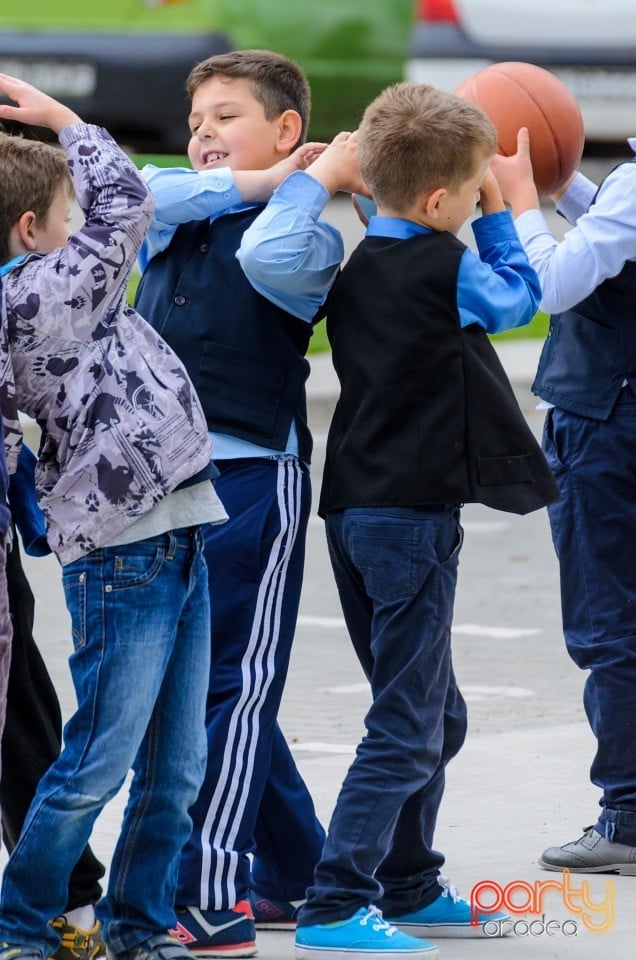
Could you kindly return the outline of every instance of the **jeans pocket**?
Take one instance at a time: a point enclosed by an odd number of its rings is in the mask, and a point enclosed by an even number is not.
[[[567,470],[566,458],[566,454],[563,449],[559,449],[563,439],[560,434],[556,415],[557,411],[553,408],[547,412],[543,429],[542,442],[542,447],[549,465],[556,478]]]
[[[124,551],[111,548],[113,552],[112,567],[112,580],[106,587],[107,592],[141,587],[152,582],[161,570],[166,558],[166,548],[158,544],[151,545],[147,542],[139,544],[139,549],[135,550],[135,544],[127,545]]]
[[[350,542],[351,556],[364,581],[366,592],[375,600],[389,602],[413,596],[418,590],[418,572],[420,553],[418,529],[409,522],[403,523],[387,519],[381,522],[360,520],[353,523]]]
[[[457,520],[456,527],[453,531],[453,538],[450,544],[450,550],[444,548],[438,555],[439,562],[442,567],[453,566],[457,566],[464,539],[464,529]]]
[[[87,643],[87,574],[85,570],[72,572],[67,572],[63,568],[62,579],[66,602],[71,619],[73,645],[76,650],[82,648]]]

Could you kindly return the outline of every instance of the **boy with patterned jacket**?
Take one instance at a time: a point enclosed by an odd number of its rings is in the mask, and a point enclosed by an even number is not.
[[[70,873],[104,804],[120,789],[131,766],[134,773],[120,837],[112,860],[108,892],[97,908],[111,957],[174,960],[186,952],[166,931],[175,923],[173,908],[179,853],[192,825],[187,810],[199,791],[205,760],[204,716],[209,656],[209,603],[199,524],[226,518],[211,483],[210,443],[194,388],[175,354],[125,301],[128,277],[152,214],[153,203],[133,165],[103,129],[83,124],[73,112],[24,82],[0,74],[0,90],[19,105],[0,107],[0,117],[51,128],[68,156],[50,146],[10,136],[0,137],[0,262],[2,266],[2,322],[8,333],[11,362],[5,365],[5,388],[12,364],[17,407],[38,421],[42,431],[36,478],[49,544],[63,566],[63,584],[72,623],[74,652],[69,661],[79,707],[65,727],[63,752],[43,777],[3,876],[0,909],[0,959],[47,958],[56,951],[59,937],[48,921],[64,912]],[[86,223],[71,235],[69,223],[69,170]],[[20,441],[13,423],[7,438],[11,455]]]

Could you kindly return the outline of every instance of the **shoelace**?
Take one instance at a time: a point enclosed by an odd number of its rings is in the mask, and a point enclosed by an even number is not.
[[[446,897],[450,896],[454,903],[461,902],[464,898],[460,897],[459,893],[456,887],[449,878],[439,874],[437,880],[438,884],[442,887],[442,897]]]
[[[374,905],[370,905],[366,914],[360,921],[361,926],[366,925],[368,921],[372,921],[373,926],[373,930],[377,932],[384,931],[389,938],[399,931],[397,928],[384,920],[381,910]]]

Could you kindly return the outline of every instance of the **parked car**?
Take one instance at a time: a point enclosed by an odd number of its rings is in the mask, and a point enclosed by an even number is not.
[[[452,91],[469,75],[493,62],[516,60],[531,62],[550,70],[562,79],[574,94],[581,106],[588,142],[615,142],[636,134],[636,19],[633,0],[475,0],[419,0],[417,19],[412,37],[406,75],[410,79],[431,84]]]
[[[192,66],[209,55],[238,48],[269,48],[292,57],[306,70],[314,93],[310,137],[329,140],[338,130],[355,128],[367,103],[386,85],[401,79],[412,21],[412,0],[167,0],[25,0],[0,0],[0,71],[22,77],[67,103],[86,120],[104,125],[122,142],[137,147],[183,152],[187,134],[185,80]]]

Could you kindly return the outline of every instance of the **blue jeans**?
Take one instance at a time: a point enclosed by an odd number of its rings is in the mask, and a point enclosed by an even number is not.
[[[357,655],[371,686],[373,701],[365,720],[366,732],[342,786],[330,824],[325,847],[299,921],[300,926],[346,919],[360,908],[375,903],[389,915],[412,911],[434,900],[440,893],[437,877],[444,857],[432,849],[433,832],[444,786],[446,764],[460,749],[466,733],[466,707],[456,684],[451,661],[450,633],[462,532],[456,507],[433,509],[361,508],[329,513],[326,520],[329,551],[346,623]]]
[[[1,892],[0,941],[30,946],[49,958],[60,942],[48,922],[65,910],[70,873],[86,844],[99,812],[121,787],[131,766],[134,772],[129,799],[111,867],[108,892],[97,908],[111,952],[120,952],[175,924],[174,899],[180,850],[192,826],[187,811],[196,796],[203,774],[206,750],[204,716],[209,664],[209,608],[206,567],[198,528],[174,531],[142,542],[96,550],[63,568],[63,583],[72,625],[74,652],[69,660],[79,708],[65,727],[63,752],[41,780],[18,842],[5,868]]]
[[[602,789],[602,809],[596,829],[609,839],[636,846],[636,564],[632,555],[636,538],[636,396],[625,387],[608,421],[597,421],[555,408],[547,414],[543,439],[544,451],[560,487],[561,498],[548,507],[552,535],[560,567],[562,617],[566,647],[575,664],[589,672],[584,689],[584,707],[597,742],[597,751],[591,769],[591,781]]]

